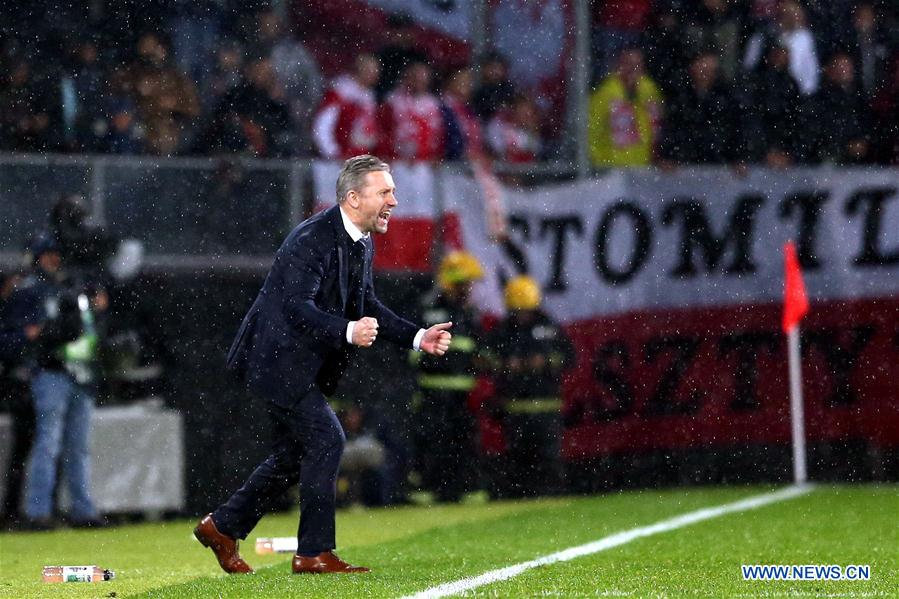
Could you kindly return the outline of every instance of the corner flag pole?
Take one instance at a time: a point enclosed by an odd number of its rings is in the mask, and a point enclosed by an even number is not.
[[[792,441],[794,481],[797,485],[807,482],[807,466],[804,419],[801,371],[801,357],[799,333],[799,326],[794,326],[788,333],[789,368]]]
[[[799,323],[809,309],[809,303],[794,243],[790,241],[784,246],[785,264],[785,295],[783,319],[783,327],[788,339],[788,356],[790,387],[790,401],[794,481],[797,485],[807,482],[807,461],[804,418],[804,404],[802,390],[801,365],[801,353],[799,329]]]

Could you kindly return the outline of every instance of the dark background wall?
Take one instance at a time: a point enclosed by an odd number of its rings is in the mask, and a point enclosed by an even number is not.
[[[225,368],[225,356],[246,310],[252,303],[263,280],[262,276],[233,276],[205,273],[145,276],[121,297],[121,303],[128,304],[129,318],[141,326],[164,367],[158,390],[169,406],[183,412],[185,422],[187,509],[194,514],[209,510],[227,497],[268,453],[267,420],[262,402],[248,394],[239,380]],[[413,385],[405,351],[386,342],[375,351],[360,350],[335,397],[340,401],[355,401],[363,404],[374,425],[397,431],[407,431]],[[429,278],[418,275],[379,276],[375,284],[382,299],[402,314],[415,318],[421,298],[430,286]],[[113,396],[105,401],[118,401]]]

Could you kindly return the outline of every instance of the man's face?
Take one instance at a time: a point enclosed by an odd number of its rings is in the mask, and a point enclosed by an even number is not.
[[[410,66],[407,74],[409,90],[414,94],[421,94],[425,93],[429,90],[431,73],[429,69],[426,65],[418,63]]]
[[[861,4],[857,9],[854,15],[854,25],[857,31],[867,33],[871,32],[875,29],[877,18],[873,6],[869,4]]]
[[[360,84],[366,87],[372,87],[378,82],[380,75],[380,64],[376,58],[372,56],[364,56],[357,59],[356,70],[356,77]]]
[[[469,101],[474,91],[474,82],[472,74],[469,69],[465,69],[456,73],[452,78],[447,86],[447,90],[456,97],[465,102]]]
[[[5,279],[0,287],[0,299],[7,299],[15,290],[17,286],[21,283],[22,277],[17,274],[12,274]]]
[[[264,40],[273,40],[278,38],[281,33],[281,23],[276,13],[272,12],[270,13],[265,13],[259,17],[257,28],[259,37]]]
[[[353,221],[363,233],[386,233],[388,229],[388,222],[392,211],[398,204],[395,194],[396,188],[391,174],[385,171],[375,171],[366,174],[364,183],[359,190],[349,191],[346,201],[358,217]]]
[[[852,59],[847,55],[837,55],[831,61],[826,71],[826,75],[832,82],[841,87],[850,87],[854,81],[854,67]]]
[[[711,86],[717,78],[718,64],[717,58],[713,55],[702,55],[694,60],[690,67],[690,74],[695,86],[703,88]]]
[[[40,269],[47,273],[55,273],[59,271],[61,267],[61,257],[59,253],[55,251],[47,251],[42,253],[37,262]]]
[[[506,71],[504,63],[497,60],[491,60],[485,64],[482,70],[482,78],[485,83],[497,83],[505,79]]]
[[[782,29],[786,31],[792,31],[802,26],[804,22],[804,15],[801,6],[794,2],[785,2],[779,6],[779,23]]]

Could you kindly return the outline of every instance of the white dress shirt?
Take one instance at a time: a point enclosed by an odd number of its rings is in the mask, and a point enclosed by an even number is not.
[[[339,209],[343,224],[346,231],[354,243],[367,238],[371,235],[368,233],[364,233],[355,225],[344,211],[341,206]],[[420,329],[413,340],[413,349],[420,352],[420,344],[426,329]],[[354,327],[357,321],[350,321],[347,326],[346,333],[346,337],[347,343],[352,344],[352,339]]]

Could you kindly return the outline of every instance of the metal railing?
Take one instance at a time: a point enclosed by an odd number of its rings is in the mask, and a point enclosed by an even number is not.
[[[80,194],[89,202],[91,223],[105,228],[117,238],[135,238],[145,245],[148,268],[221,268],[254,269],[267,262],[286,232],[303,217],[311,200],[311,162],[241,158],[173,158],[0,154],[0,261],[7,265],[17,263],[30,236],[47,227],[51,206],[61,195]],[[249,221],[262,226],[247,227]]]
[[[0,267],[8,268],[21,263],[23,249],[33,235],[47,228],[52,205],[62,195],[81,194],[90,205],[90,223],[104,227],[113,237],[139,239],[146,251],[145,270],[166,272],[208,270],[234,273],[264,271],[284,236],[313,209],[315,199],[312,178],[313,160],[265,160],[233,156],[210,158],[175,158],[38,154],[0,154]],[[498,173],[520,185],[577,177],[577,169],[567,162],[532,165],[498,165]],[[441,166],[438,172],[468,168],[457,163]],[[435,190],[435,213],[440,213],[439,190]]]

